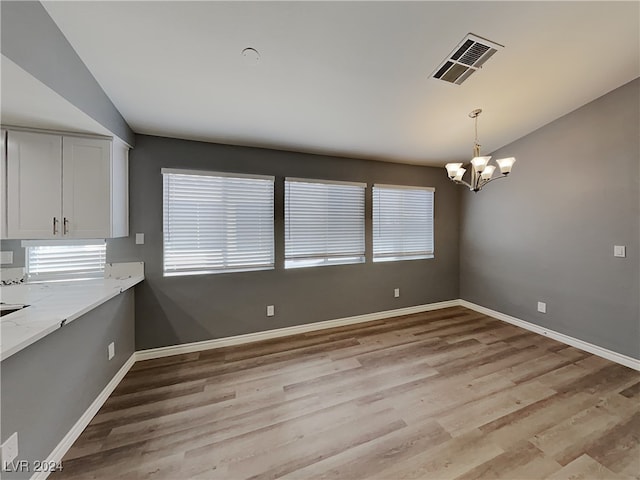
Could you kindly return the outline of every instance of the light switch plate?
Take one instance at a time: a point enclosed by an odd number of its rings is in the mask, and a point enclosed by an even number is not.
[[[272,317],[270,316],[274,316],[274,307],[273,305],[269,305],[268,307],[267,305],[267,316]]]
[[[538,302],[537,308],[538,312],[542,313],[546,313],[546,303],[544,302]]]
[[[616,245],[615,247],[614,245],[614,256],[617,257],[625,258],[626,256],[626,246],[620,246]]]
[[[5,265],[9,264],[13,264],[13,251],[3,251],[1,252],[0,253],[0,264]]]
[[[144,233],[136,233],[135,239],[135,243],[141,245],[139,244],[144,244]]]
[[[114,342],[111,342],[108,346],[108,359],[110,360],[114,358],[115,354],[115,346]]]

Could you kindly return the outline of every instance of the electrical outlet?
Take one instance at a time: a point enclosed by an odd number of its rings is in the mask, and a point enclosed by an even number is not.
[[[115,346],[114,342],[111,342],[108,346],[108,359],[111,360],[114,358],[115,354]]]
[[[18,433],[14,432],[5,442],[1,447],[2,453],[2,466],[12,462],[18,455]]]
[[[3,251],[1,252],[0,253],[0,264],[5,265],[9,264],[13,264],[13,251]]]
[[[626,246],[620,246],[616,245],[615,247],[614,245],[614,256],[616,257],[625,258],[626,256]]]
[[[270,317],[274,316],[274,305],[269,305],[268,304],[266,313],[268,317]]]
[[[546,303],[544,302],[538,302],[537,307],[538,312],[547,314],[546,313]]]
[[[397,298],[400,296],[400,290],[399,288],[395,288],[394,291],[394,297]]]
[[[144,244],[144,233],[136,233],[135,238],[135,243],[139,245]]]

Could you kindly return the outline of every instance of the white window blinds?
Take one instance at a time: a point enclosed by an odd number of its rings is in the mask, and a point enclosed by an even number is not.
[[[26,248],[26,272],[28,281],[41,281],[72,280],[96,278],[104,278],[106,251],[106,244],[104,240],[93,241],[81,240],[83,241],[60,244],[60,240],[54,242],[40,241],[26,241],[22,243]]]
[[[333,182],[329,181],[285,178],[285,268],[291,268],[364,262],[365,242],[364,209],[366,183]]]
[[[163,169],[164,197],[163,205],[164,261],[164,276],[272,269],[274,264],[274,177],[181,170]]]
[[[430,188],[395,186],[387,185],[374,185],[373,190],[373,261],[386,261],[431,258],[434,252],[433,225],[434,190]]]

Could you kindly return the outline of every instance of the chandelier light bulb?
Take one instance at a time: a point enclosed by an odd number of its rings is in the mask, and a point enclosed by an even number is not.
[[[487,180],[491,179],[492,176],[496,167],[493,165],[487,165],[484,169],[481,175],[481,179],[483,180]]]
[[[477,156],[471,160],[471,163],[476,171],[476,172],[481,173],[483,172],[486,166],[491,158],[490,156]]]
[[[447,170],[449,178],[453,179],[456,175],[458,171],[462,166],[464,164],[460,163],[449,163],[445,166]]]
[[[507,157],[509,158],[505,158],[496,160],[496,162],[498,165],[502,174],[505,175],[509,174],[511,171],[512,167],[516,160],[514,157]]]

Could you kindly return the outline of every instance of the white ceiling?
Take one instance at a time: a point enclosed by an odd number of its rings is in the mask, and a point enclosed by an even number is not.
[[[183,138],[433,165],[470,157],[473,140],[473,121],[466,115],[475,108],[483,108],[479,131],[484,153],[489,153],[640,75],[640,11],[638,2],[184,2],[176,1],[76,2],[43,2],[44,6],[135,132]],[[505,46],[460,87],[429,78],[430,74],[469,31]],[[245,61],[241,51],[250,46],[261,52],[257,66]]]

